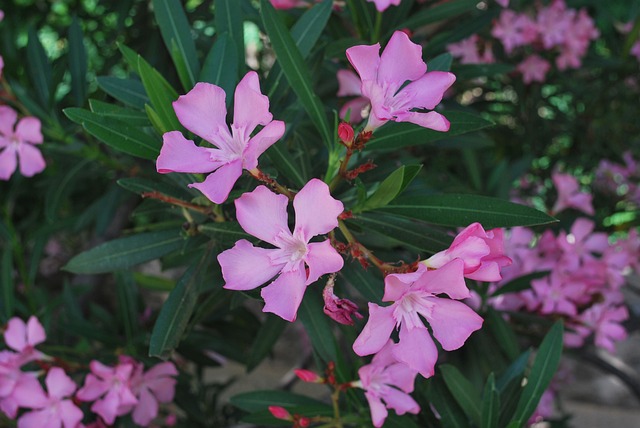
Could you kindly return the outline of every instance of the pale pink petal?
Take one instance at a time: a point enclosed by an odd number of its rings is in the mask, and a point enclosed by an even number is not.
[[[26,326],[27,340],[28,344],[32,346],[38,345],[46,340],[46,334],[44,329],[42,325],[39,321],[35,316],[31,316],[28,321]]]
[[[410,104],[412,107],[421,108],[432,110],[440,103],[446,90],[454,83],[456,79],[455,75],[449,72],[433,71],[425,74],[418,79],[410,83],[398,92],[397,97],[407,97],[412,100]]]
[[[46,409],[42,410],[33,411],[26,413],[19,418],[17,423],[18,428],[59,428],[61,424],[60,420],[51,419],[50,410]]]
[[[160,377],[175,376],[179,375],[175,365],[171,362],[164,362],[157,364],[144,373],[145,380],[151,380]]]
[[[569,203],[571,207],[581,211],[588,215],[594,215],[595,213],[592,203],[593,196],[589,194],[580,192],[580,193],[574,195],[569,199]]]
[[[413,391],[415,378],[417,374],[417,371],[412,369],[403,363],[397,362],[386,369],[391,383],[404,391],[404,392],[409,393]],[[389,350],[393,356],[393,346],[390,346]],[[395,361],[395,357],[393,357],[394,361]]]
[[[463,303],[458,301],[435,297],[428,299],[434,303],[431,313],[427,318],[435,337],[440,343],[444,349],[449,351],[457,349],[461,347],[473,332],[480,329],[484,320],[469,307]]]
[[[235,91],[234,100],[234,117],[233,126],[237,128],[242,128],[246,131],[244,137],[248,138],[250,133],[259,125],[266,125],[274,118],[269,111],[269,101],[268,97],[262,94],[260,90],[258,74],[254,71],[249,71],[238,84]]]
[[[0,180],[9,180],[9,179],[15,171],[17,166],[17,154],[15,146],[11,145],[6,148],[0,152]]]
[[[414,112],[408,112],[397,114],[396,121],[401,122],[409,122],[430,129],[442,132],[447,132],[450,128],[450,122],[442,115],[434,111],[431,111],[426,113]]]
[[[211,154],[214,149],[210,149],[196,146],[194,142],[185,138],[180,131],[172,131],[163,134],[163,145],[156,162],[156,168],[159,173],[183,172],[188,173],[207,173],[212,171],[221,166],[222,162],[212,160]]]
[[[235,201],[237,219],[241,226],[247,233],[273,245],[277,246],[277,238],[279,234],[283,232],[291,234],[288,227],[288,217],[287,212],[288,198],[283,195],[274,193],[264,186],[258,186],[254,191],[244,194]]]
[[[175,387],[177,380],[172,377],[161,377],[148,381],[145,383],[147,387],[155,396],[158,402],[164,403],[168,403],[173,401],[175,393]]]
[[[5,342],[8,347],[16,351],[20,352],[27,347],[27,328],[25,323],[20,318],[14,317],[9,320],[6,331],[4,333]]]
[[[382,12],[386,10],[390,5],[399,5],[401,0],[366,0],[374,3],[378,12]]]
[[[484,262],[484,260],[479,268],[473,272],[465,275],[465,277],[478,281],[487,282],[496,282],[502,280],[500,264],[492,261]]]
[[[148,426],[151,421],[158,415],[158,403],[154,397],[146,388],[142,388],[139,397],[139,401],[133,412],[132,418],[135,423],[141,426]]]
[[[85,379],[85,382],[82,388],[76,394],[77,398],[83,401],[93,401],[95,400],[104,394],[109,390],[109,385],[92,374],[88,374]],[[93,368],[93,363],[92,366],[92,371],[94,371]]]
[[[43,136],[41,130],[41,123],[39,119],[35,117],[23,117],[17,124],[15,130],[15,134],[20,140],[25,141],[29,143],[36,144],[41,144],[43,141]]]
[[[65,400],[58,404],[59,408],[59,414],[61,418],[65,428],[80,428],[79,425],[83,418],[83,412],[70,400]]]
[[[393,388],[389,388],[385,394],[383,398],[388,408],[394,409],[399,416],[408,412],[414,414],[419,413],[420,407],[416,401],[408,394],[399,390]]]
[[[46,163],[39,149],[27,143],[23,143],[18,146],[17,150],[19,161],[19,168],[22,175],[26,177],[30,177],[43,171],[46,167]]]
[[[424,264],[420,264],[417,271],[403,274],[391,274],[385,277],[384,281],[385,285],[385,292],[382,300],[386,302],[392,302],[400,300],[405,293],[409,290],[412,284],[426,272],[426,267]]]
[[[226,201],[230,192],[237,180],[242,175],[242,161],[238,159],[222,166],[208,176],[203,182],[190,184],[189,187],[195,188],[202,192],[206,197],[216,204],[220,204]]]
[[[14,126],[17,119],[17,112],[10,107],[5,105],[0,105],[0,134],[1,134],[7,137],[13,136],[14,132]]]
[[[339,86],[337,96],[341,97],[348,96],[362,96],[361,87],[361,81],[359,76],[351,70],[342,69],[337,71],[337,78]]]
[[[222,270],[223,277],[225,281],[224,288],[235,290],[251,290],[263,284],[273,278],[282,269],[283,265],[274,265],[271,261],[269,254],[274,250],[255,247],[249,242],[243,239],[236,242],[234,247],[219,254],[217,258]]]
[[[349,119],[350,123],[357,124],[363,120],[363,111],[370,103],[369,99],[361,96],[346,102],[340,110],[340,119],[346,119],[348,110],[350,112]]]
[[[427,291],[433,294],[445,294],[454,299],[462,299],[470,297],[470,293],[464,280],[463,272],[464,262],[460,259],[454,259],[438,269],[429,271],[419,278],[413,286],[413,289],[418,289]]]
[[[377,395],[369,392],[365,392],[365,396],[367,399],[370,409],[371,416],[374,427],[379,428],[383,425],[385,420],[388,415],[388,412],[385,406]]]
[[[322,234],[326,234],[338,226],[338,217],[344,209],[342,202],[333,198],[330,193],[329,187],[323,181],[314,178],[307,183],[294,198],[293,202],[295,213],[295,226],[294,235],[299,236],[303,236],[307,242],[311,237]]]
[[[384,307],[379,306],[373,303],[369,303],[369,318],[365,326],[360,334],[353,343],[353,350],[357,355],[362,356],[373,354],[381,350],[388,341],[391,334],[395,327],[396,321],[393,315],[395,305]]]
[[[397,360],[406,364],[412,369],[418,371],[423,377],[428,378],[434,375],[434,368],[438,355],[436,346],[426,328],[416,328],[410,329],[403,325],[400,327],[399,342],[394,346],[393,353]]]
[[[33,409],[38,408],[43,408],[47,405],[49,400],[39,381],[35,377],[28,375],[22,375],[17,382],[11,396],[20,407],[31,408]]]
[[[292,271],[282,273],[276,280],[266,287],[262,288],[261,295],[266,303],[262,312],[271,312],[290,322],[295,321],[299,307],[306,289],[305,281],[306,274],[304,268]]]
[[[384,82],[394,88],[393,92],[399,88],[403,83],[409,80],[413,81],[420,78],[420,81],[432,73],[430,73],[421,78],[427,70],[427,66],[422,59],[422,47],[418,44],[412,43],[406,33],[397,30],[392,36],[381,55],[377,78],[378,82]],[[435,106],[436,102],[433,107],[428,107],[432,110]]]
[[[226,114],[225,95],[224,90],[215,85],[207,83],[199,82],[194,88],[185,95],[180,96],[173,104],[175,112],[179,120],[188,130],[214,144],[220,132],[229,134],[228,127],[226,123]]]
[[[54,367],[49,370],[45,382],[49,396],[58,399],[71,396],[77,388],[77,386],[73,380],[68,376],[62,368]]]
[[[12,396],[8,396],[8,397],[0,399],[0,410],[11,419],[15,419],[17,415],[18,409],[19,407],[16,401]]]
[[[244,153],[244,169],[251,170],[257,167],[258,163],[258,157],[263,154],[266,150],[283,136],[285,131],[285,124],[283,121],[275,120],[268,124],[249,140]]]
[[[109,389],[108,393],[102,399],[95,401],[91,408],[93,412],[101,416],[107,424],[112,425],[118,415],[118,409],[120,402],[117,391],[114,389]]]
[[[380,60],[379,52],[381,44],[377,43],[374,45],[359,45],[351,47],[346,50],[346,55],[349,61],[359,75],[362,81],[367,80],[376,80],[377,73]]]
[[[342,269],[344,262],[342,257],[331,245],[330,240],[326,240],[319,243],[311,243],[307,245],[308,251],[304,258],[304,260],[309,267],[308,277],[306,283],[308,285],[318,280],[320,276],[330,273],[337,272]]]

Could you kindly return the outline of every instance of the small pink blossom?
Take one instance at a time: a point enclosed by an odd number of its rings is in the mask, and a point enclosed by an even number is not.
[[[410,41],[409,37],[402,31],[395,31],[381,55],[380,44],[354,46],[346,50],[348,60],[360,76],[362,95],[371,101],[371,109],[365,131],[373,131],[388,121],[409,122],[428,128],[440,131],[448,131],[450,124],[444,116],[434,111],[425,113],[413,110],[418,109],[433,110],[441,101],[445,91],[455,82],[455,77],[452,73],[437,71],[427,73],[427,66],[422,59],[422,47]],[[403,86],[407,81],[411,83]]]
[[[532,42],[537,36],[537,28],[535,23],[527,15],[520,15],[512,10],[506,9],[500,13],[498,21],[494,22],[491,34],[501,41],[507,54],[511,54],[516,47],[522,46]]]
[[[313,383],[322,383],[326,380],[320,376],[316,373],[309,370],[301,369],[295,369],[294,372],[297,377],[304,382]]]
[[[143,373],[144,365],[138,362],[136,368],[130,382],[131,386],[131,390],[136,397],[138,401],[133,409],[132,418],[135,423],[141,426],[148,426],[151,421],[158,415],[159,403],[169,403],[173,401],[175,392],[176,378],[178,372],[174,364],[170,362],[164,362],[156,365]]]
[[[0,180],[8,180],[15,171],[18,166],[21,174],[26,177],[30,177],[44,170],[46,164],[39,149],[35,147],[43,142],[43,137],[41,131],[41,123],[39,119],[31,116],[25,117],[19,120],[16,126],[17,114],[14,110],[7,106],[0,106]]]
[[[496,0],[497,3],[501,6],[505,8],[508,7],[509,3],[509,0]]]
[[[550,275],[531,281],[531,285],[537,299],[541,305],[539,309],[540,313],[545,314],[561,314],[571,316],[575,316],[577,313],[576,303],[583,297],[586,291],[584,283],[563,276],[556,271]]]
[[[345,145],[349,146],[354,140],[354,132],[353,127],[349,124],[345,122],[341,122],[338,126],[338,137]]]
[[[19,353],[22,364],[44,357],[45,355],[35,350],[35,346],[46,340],[46,334],[44,328],[35,316],[31,316],[27,323],[16,317],[10,319],[8,323],[7,328],[4,334],[5,341],[8,347]]]
[[[428,270],[422,263],[416,272],[404,274],[390,274],[385,279],[385,293],[382,300],[386,302],[394,302],[389,306],[381,306],[369,302],[369,320],[353,345],[355,353],[362,356],[378,353],[387,343],[389,338],[395,329],[399,329],[399,342],[393,346],[393,356],[398,360],[425,377],[433,376],[437,355],[437,349],[433,340],[422,319],[424,318],[430,326],[434,336],[445,350],[454,350],[461,347],[473,331],[479,330],[483,322],[482,318],[464,303],[452,299],[464,299],[471,296],[463,278],[464,261],[456,258],[437,270]],[[450,299],[436,296],[446,294]]]
[[[268,409],[271,414],[277,419],[283,420],[292,421],[293,419],[292,415],[284,408],[280,406],[269,406]]]
[[[15,395],[17,389],[30,389],[28,390],[38,389],[39,385],[36,372],[22,372],[21,367],[25,362],[21,354],[8,351],[0,351],[0,410],[11,419],[15,419],[19,407],[19,403]]]
[[[571,175],[554,172],[552,175],[552,179],[557,191],[558,198],[552,209],[552,213],[556,214],[568,208],[572,208],[583,212],[588,215],[594,215],[595,213],[592,204],[592,195],[580,191],[579,185],[577,179]]]
[[[180,97],[173,104],[178,119],[188,130],[201,137],[216,148],[200,147],[188,140],[178,131],[166,132],[163,137],[163,145],[155,166],[159,173],[181,172],[190,173],[210,173],[203,182],[188,185],[199,190],[214,203],[223,203],[227,198],[233,186],[242,173],[243,169],[252,170],[258,166],[258,157],[284,134],[285,123],[274,119],[269,111],[269,100],[260,90],[257,72],[249,71],[236,87],[234,98],[234,119],[230,133],[226,121],[225,92],[219,86],[200,82],[188,93]],[[256,135],[250,136],[259,125],[264,126]]]
[[[544,82],[547,73],[550,69],[551,66],[549,62],[537,55],[535,54],[529,56],[516,67],[518,71],[522,74],[523,81],[525,84],[529,84],[533,82]]]
[[[264,312],[271,312],[289,321],[294,321],[307,286],[319,279],[322,275],[339,271],[343,265],[343,259],[328,240],[309,243],[312,237],[328,233],[338,225],[337,217],[343,210],[343,204],[331,197],[328,185],[317,179],[311,179],[294,198],[295,226],[292,234],[287,222],[287,196],[277,195],[264,186],[259,186],[252,192],[243,195],[235,201],[238,222],[246,232],[276,247],[271,249],[258,248],[245,239],[236,242],[234,247],[217,255],[225,282],[224,288],[235,290],[248,290],[256,288],[278,275],[276,279],[260,291],[265,303]]]
[[[373,2],[378,12],[382,12],[392,5],[398,6],[400,4],[401,0],[366,0],[369,2]]]
[[[448,52],[454,57],[459,58],[461,64],[472,64],[491,63],[495,62],[490,45],[484,44],[483,53],[480,49],[481,41],[477,34],[474,34],[466,39],[447,45]]]
[[[421,410],[418,404],[409,394],[414,390],[414,383],[417,371],[398,361],[394,356],[394,343],[389,339],[381,350],[374,356],[370,364],[361,367],[358,371],[361,386],[364,390],[370,409],[373,425],[377,428],[382,426],[388,414],[387,408],[395,410],[400,415],[407,413],[417,414]]]

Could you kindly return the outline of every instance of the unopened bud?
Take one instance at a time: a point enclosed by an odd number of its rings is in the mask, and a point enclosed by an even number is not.
[[[311,422],[309,418],[305,417],[299,417],[301,418],[297,419],[296,423],[294,426],[297,428],[297,427],[304,428],[309,427]]]
[[[323,383],[324,379],[317,374],[311,371],[303,369],[295,369],[294,372],[298,378],[305,382],[314,383]]]
[[[348,147],[353,143],[354,137],[354,131],[350,124],[345,122],[341,122],[338,126],[338,136],[343,143]]]
[[[275,418],[283,420],[291,421],[294,419],[293,418],[289,412],[284,408],[279,406],[269,406],[268,409],[269,411]]]

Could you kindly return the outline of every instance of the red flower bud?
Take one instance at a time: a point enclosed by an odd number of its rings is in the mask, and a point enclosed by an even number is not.
[[[311,371],[302,369],[295,369],[294,372],[298,378],[305,382],[316,383],[321,383],[325,380],[317,374]]]
[[[293,419],[291,415],[285,408],[278,406],[269,406],[268,409],[273,416],[278,419],[290,421],[294,420]]]
[[[354,139],[354,131],[350,124],[345,122],[341,122],[338,127],[338,136],[343,143],[347,146],[351,145]]]

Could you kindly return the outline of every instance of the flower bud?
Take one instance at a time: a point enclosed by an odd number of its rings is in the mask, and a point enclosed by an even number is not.
[[[283,420],[292,421],[293,419],[291,415],[285,408],[278,406],[269,406],[268,409],[269,411],[275,418]]]
[[[341,122],[338,126],[338,136],[343,143],[347,146],[351,145],[354,139],[354,131],[350,124],[345,122]]]
[[[311,371],[302,369],[295,369],[294,372],[298,378],[305,382],[316,383],[323,383],[324,379],[317,374]]]

